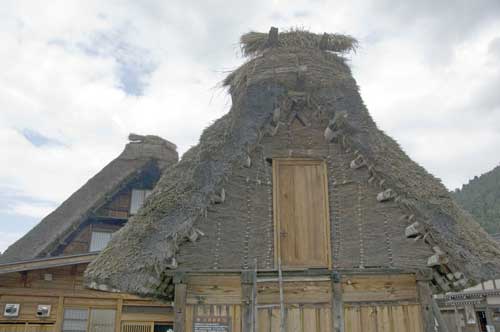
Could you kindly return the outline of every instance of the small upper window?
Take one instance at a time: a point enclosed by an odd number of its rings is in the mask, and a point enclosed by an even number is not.
[[[152,190],[134,189],[132,190],[131,201],[130,210],[130,214],[136,214],[139,209],[143,204],[146,198],[150,195],[151,191]]]
[[[113,232],[93,231],[92,233],[90,247],[89,251],[91,252],[100,251],[104,249],[107,245],[111,239]]]

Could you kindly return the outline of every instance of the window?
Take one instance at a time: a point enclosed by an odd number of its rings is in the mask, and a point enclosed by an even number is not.
[[[89,327],[89,332],[114,332],[115,320],[115,310],[111,309],[91,309],[91,317]]]
[[[152,332],[173,332],[173,325],[170,324],[156,323],[154,325],[154,331]]]
[[[88,313],[89,315],[88,309],[65,309],[64,314],[63,328],[63,332],[87,332]]]
[[[274,216],[275,220],[275,243],[277,243],[276,260],[280,259],[283,267],[287,268],[327,268],[330,263],[330,245],[328,191],[327,186],[326,165],[323,161],[290,159],[274,159],[273,166]]]
[[[142,322],[135,322],[124,321],[122,324],[121,332],[173,332],[173,324],[169,323],[165,323],[147,322],[148,321]]]
[[[96,231],[92,231],[90,246],[89,251],[91,252],[100,251],[104,249],[112,238],[112,232]]]
[[[151,191],[152,190],[133,189],[132,192],[131,197],[130,214],[136,214],[139,209],[143,204],[146,198],[150,195]]]
[[[99,309],[77,308],[72,308],[70,309],[65,309],[64,314],[63,327],[62,332],[114,332],[116,311],[112,309]]]

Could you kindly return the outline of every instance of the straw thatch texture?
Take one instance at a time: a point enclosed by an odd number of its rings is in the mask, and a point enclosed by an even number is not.
[[[418,269],[426,266],[427,258],[433,254],[432,243],[438,243],[451,258],[450,268],[463,272],[471,279],[493,278],[500,270],[499,248],[471,218],[455,205],[443,185],[408,157],[395,141],[378,129],[363,103],[349,68],[342,57],[318,47],[294,43],[287,47],[273,47],[251,46],[250,54],[262,50],[261,56],[253,58],[228,76],[224,82],[229,88],[233,103],[231,111],[204,131],[197,146],[193,147],[171,171],[164,176],[143,209],[118,234],[86,272],[89,286],[100,289],[115,289],[145,295],[169,298],[172,290],[170,269],[249,269],[257,259],[258,269],[273,269],[272,185],[268,160],[277,157],[305,157],[325,160],[328,165],[333,262],[336,269],[371,268]],[[426,239],[406,239],[405,230],[415,219],[426,225]],[[303,32],[279,34],[279,40],[301,40]],[[377,201],[377,194],[387,190],[395,195],[385,202]],[[320,35],[313,35],[314,39],[322,40]]]
[[[65,235],[72,231],[92,213],[95,209],[104,204],[111,194],[115,192],[122,184],[133,178],[143,169],[152,165],[162,170],[177,161],[178,157],[175,145],[156,136],[146,136],[141,140],[129,143],[119,157],[112,161],[93,177],[83,186],[66,200],[55,210],[47,216],[27,234],[8,248],[0,257],[0,263],[6,263],[43,257],[49,254],[51,250],[57,246]]]
[[[326,34],[320,35],[304,30],[296,29],[281,33],[280,32],[277,44],[270,43],[268,38],[269,34],[257,32],[250,32],[245,34],[241,37],[240,42],[242,53],[246,56],[255,56],[260,54],[265,50],[271,47],[278,47],[290,49],[321,49],[341,53],[346,53],[357,50],[358,44],[357,40],[350,36],[338,34]]]

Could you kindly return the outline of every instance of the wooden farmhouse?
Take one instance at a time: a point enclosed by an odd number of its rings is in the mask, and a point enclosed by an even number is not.
[[[21,239],[8,248],[0,258],[0,331],[4,332],[107,331],[130,331],[150,331],[165,332],[172,328],[173,312],[170,304],[129,294],[101,292],[84,288],[83,273],[87,266],[109,242],[113,233],[122,227],[132,215],[136,213],[163,173],[179,160],[175,145],[158,137],[131,135],[131,141],[120,156],[111,162]]]
[[[22,271],[5,274],[0,291],[2,303],[53,304],[55,331],[144,332],[162,331],[157,318],[171,317],[175,332],[361,332],[423,332],[448,331],[433,294],[461,290],[477,281],[494,279],[500,271],[500,249],[469,215],[456,205],[441,182],[410,159],[395,141],[378,129],[364,105],[343,54],[355,50],[356,42],[352,37],[335,34],[318,35],[304,31],[279,32],[272,27],[269,33],[249,33],[241,37],[242,50],[249,60],[229,75],[224,82],[232,97],[232,108],[228,113],[205,129],[198,144],[186,152],[180,161],[166,170],[143,206],[111,239],[107,245],[85,270],[84,281],[89,290],[83,289],[80,274],[84,268],[57,267],[75,279],[76,289],[54,296],[55,290],[46,290],[45,272]],[[43,239],[47,245],[15,259],[45,256],[47,249],[60,246]],[[27,240],[12,247],[6,256],[25,251],[34,240],[27,234]],[[72,297],[76,293],[89,295],[83,298]],[[146,313],[153,316],[143,325]],[[67,243],[61,235],[56,242]],[[35,293],[46,297],[34,300]],[[159,308],[155,317],[150,308]]]
[[[470,332],[489,332],[488,328],[494,327],[494,331],[500,331],[500,279],[481,282],[475,286],[467,288],[460,292],[451,292],[437,296],[437,302],[440,307],[442,315],[448,327],[449,331]],[[499,244],[500,241],[500,233],[491,235]]]

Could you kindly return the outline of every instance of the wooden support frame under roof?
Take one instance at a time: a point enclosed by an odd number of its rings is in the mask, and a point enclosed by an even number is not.
[[[83,264],[92,262],[96,257],[97,259],[98,253],[93,252],[95,253],[66,256],[62,256],[38,259],[22,261],[13,263],[4,264],[0,265],[0,275],[3,274],[18,272],[51,268],[57,267],[74,265],[79,264]]]

